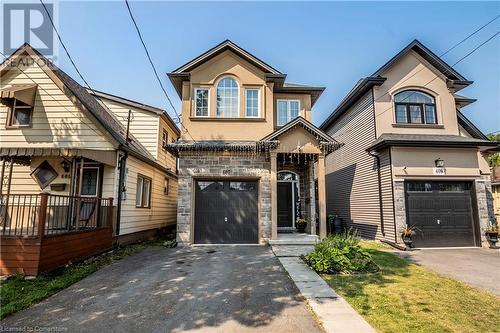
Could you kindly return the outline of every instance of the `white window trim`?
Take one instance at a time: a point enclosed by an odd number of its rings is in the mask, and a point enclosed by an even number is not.
[[[245,89],[245,112],[244,116],[247,118],[261,118],[261,93],[260,88],[256,87],[248,87],[246,88]],[[258,95],[257,96],[257,116],[248,116],[247,113],[247,106],[248,108],[247,101],[247,94],[249,90],[252,90],[257,91]]]
[[[286,125],[288,123],[293,120],[291,117],[291,110],[290,106],[291,102],[297,102],[299,106],[298,109],[299,109],[299,113],[298,116],[301,116],[301,105],[300,100],[296,99],[277,99],[276,106],[276,122],[277,126],[281,127]],[[279,122],[278,105],[280,101],[288,103],[287,104],[287,119],[286,123],[280,125]]]
[[[224,76],[219,79],[216,84],[214,88],[215,88],[215,95],[216,99],[215,108],[215,118],[232,119],[241,118],[241,112],[240,108],[241,100],[240,102],[241,96],[240,97],[241,92],[241,89],[240,84],[237,79],[231,76]],[[238,89],[237,94],[238,98],[237,103],[237,116],[233,117],[221,116],[217,115],[218,108],[217,103],[218,84],[219,86],[219,82],[227,78],[229,78],[235,81]]]
[[[88,169],[95,169],[97,170],[96,189],[96,194],[94,195],[84,195],[80,193],[79,195],[82,197],[98,197],[99,193],[100,179],[100,167],[98,166],[88,166],[84,165],[83,168],[83,170]],[[78,169],[79,171],[79,167],[78,165]]]
[[[198,87],[194,89],[194,98],[193,117],[202,118],[206,118],[210,117],[210,88],[206,87]],[[196,106],[197,108],[196,101],[197,91],[207,91],[208,95],[208,97],[207,104],[208,102],[207,109],[207,115],[205,116],[196,114]]]

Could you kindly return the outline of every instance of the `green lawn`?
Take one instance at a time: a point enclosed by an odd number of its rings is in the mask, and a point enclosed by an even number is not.
[[[171,237],[164,239],[160,239],[116,248],[112,251],[106,253],[89,259],[83,262],[56,270],[49,273],[44,273],[33,279],[27,280],[21,276],[17,276],[6,280],[0,281],[0,318],[3,318],[11,314],[26,308],[35,303],[39,302],[61,290],[66,288],[98,270],[104,266],[121,259],[129,255],[137,253],[150,246],[169,246]]]
[[[438,333],[443,332],[500,332],[500,298],[447,277],[432,272],[422,267],[407,262],[396,255],[384,251],[384,246],[371,242],[362,242],[363,247],[367,248],[375,261],[381,269],[379,273],[371,274],[349,275],[324,275],[323,277],[332,288],[341,295],[379,332],[392,332],[396,333],[409,332],[413,333],[420,332]]]

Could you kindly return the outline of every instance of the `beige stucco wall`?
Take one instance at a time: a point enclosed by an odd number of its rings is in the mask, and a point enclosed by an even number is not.
[[[300,127],[298,127],[293,130],[291,130],[281,135],[279,138],[280,143],[277,148],[272,151],[280,154],[280,152],[287,153],[299,153],[320,154],[321,152],[318,140],[306,130]]]
[[[384,133],[423,134],[438,134],[459,135],[455,100],[452,93],[448,90],[445,79],[443,75],[416,53],[411,50],[397,62],[386,70],[381,76],[388,78],[381,86],[374,88],[375,108],[376,125],[377,137]],[[435,97],[437,118],[438,125],[402,124],[396,124],[394,108],[394,95],[403,90],[414,89],[423,91]]]
[[[226,51],[192,70],[190,81],[183,84],[182,99],[182,111],[183,123],[190,133],[183,133],[182,138],[188,140],[259,140],[273,131],[276,123],[274,114],[277,99],[300,99],[301,109],[300,115],[311,121],[311,99],[309,94],[273,94],[273,82],[266,82],[263,72],[237,55],[230,51]],[[239,118],[216,118],[216,87],[219,81],[228,76],[236,80],[239,87]],[[256,118],[245,118],[245,88],[256,88],[260,90],[260,116]],[[194,117],[195,110],[194,95],[195,88],[209,88],[209,117]]]
[[[420,177],[425,176],[425,179],[436,178],[443,179],[443,177],[434,175],[433,170],[435,166],[435,160],[439,158],[445,162],[446,178],[457,177],[479,177],[483,173],[490,173],[484,159],[479,155],[477,149],[431,148],[392,147],[391,153],[393,173],[394,177]]]

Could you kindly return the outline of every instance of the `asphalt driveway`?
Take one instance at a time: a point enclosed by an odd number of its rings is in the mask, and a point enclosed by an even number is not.
[[[102,332],[114,331],[131,332],[321,332],[319,326],[313,319],[297,289],[268,246],[216,246],[178,249],[152,248],[112,264],[42,302],[3,320],[2,326],[54,327],[69,331]]]
[[[497,295],[500,295],[500,258],[500,254],[499,250],[486,249],[480,248],[471,248],[469,249],[430,249],[410,251],[397,251],[398,254],[414,263],[427,267],[429,269],[441,274],[446,275],[476,287],[484,289]]]

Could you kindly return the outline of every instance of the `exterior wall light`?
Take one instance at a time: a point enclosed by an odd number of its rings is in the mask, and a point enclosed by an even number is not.
[[[435,166],[441,168],[445,166],[444,160],[443,160],[439,158],[435,160]]]

